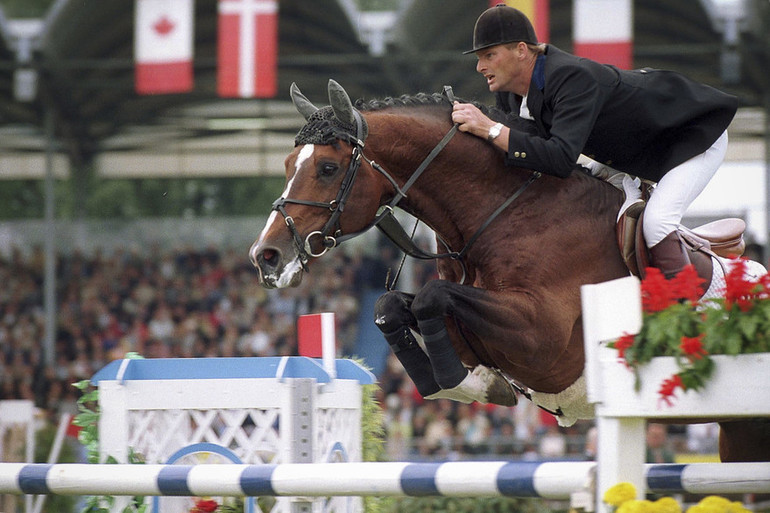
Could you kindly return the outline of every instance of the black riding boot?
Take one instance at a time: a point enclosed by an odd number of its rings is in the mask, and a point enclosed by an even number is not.
[[[691,263],[687,250],[676,232],[671,232],[666,237],[653,247],[649,248],[651,257],[651,263],[661,271],[667,279],[671,279],[684,269],[683,268]]]

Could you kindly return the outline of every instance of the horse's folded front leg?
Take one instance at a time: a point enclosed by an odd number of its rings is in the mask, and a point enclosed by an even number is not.
[[[414,299],[411,310],[417,321],[433,371],[434,378],[442,390],[428,398],[448,398],[458,400],[466,398],[486,403],[493,403],[508,406],[516,405],[517,400],[515,393],[509,381],[498,371],[479,365],[471,372],[464,366],[453,346],[445,322],[446,316],[451,313],[449,309],[449,295],[444,293],[442,280],[436,280],[426,285]]]
[[[389,345],[422,396],[427,397],[440,391],[441,387],[436,383],[431,362],[426,354],[417,342],[409,326],[415,325],[416,321],[411,312],[412,295],[397,291],[391,291],[379,297],[374,307],[375,323],[381,331]]]

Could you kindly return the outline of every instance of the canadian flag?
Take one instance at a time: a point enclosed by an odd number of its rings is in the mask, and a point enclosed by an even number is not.
[[[223,97],[274,97],[277,93],[278,4],[278,0],[219,0],[218,37],[218,94]]]
[[[575,0],[573,4],[573,51],[575,55],[588,58],[602,63],[614,65],[622,69],[631,69],[633,62],[633,11],[632,0]]]
[[[134,41],[135,63],[135,89],[138,94],[182,93],[191,91],[193,87],[193,29],[194,9],[193,0],[135,0],[135,37]]]

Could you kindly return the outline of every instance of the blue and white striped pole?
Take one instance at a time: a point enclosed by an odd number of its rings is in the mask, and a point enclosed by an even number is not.
[[[497,461],[490,462],[407,463],[403,462],[313,463],[249,465],[235,464],[210,465],[44,464],[0,463],[0,493],[24,494],[189,496],[483,496],[537,497],[566,500],[575,492],[593,490],[595,462],[535,462]],[[704,463],[681,465],[646,465],[646,477],[648,490],[661,493],[770,493],[770,463]]]

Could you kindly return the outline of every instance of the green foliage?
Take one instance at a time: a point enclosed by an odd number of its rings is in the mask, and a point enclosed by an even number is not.
[[[0,219],[31,219],[43,218],[44,214],[44,194],[43,181],[39,180],[9,180],[3,182],[0,188]]]
[[[53,0],[2,0],[2,7],[7,18],[39,18],[44,17],[47,10],[53,2]]]
[[[81,395],[78,401],[78,413],[73,420],[74,424],[82,428],[79,435],[79,442],[86,447],[87,454],[87,462],[92,463],[100,463],[100,458],[98,425],[100,414],[98,402],[98,389],[92,387],[89,380],[83,380],[72,385],[81,391]],[[86,498],[84,507],[81,513],[108,513],[115,500],[113,496],[90,496]],[[131,502],[124,508],[123,513],[145,513],[149,505],[144,503],[144,497],[138,496],[132,498]],[[128,462],[134,464],[140,464],[144,462],[142,457],[129,447]],[[118,462],[114,457],[108,456],[104,462],[108,464],[117,464]],[[143,358],[135,353],[127,353],[125,358]]]
[[[86,218],[126,220],[151,217],[218,216],[252,216],[269,214],[272,203],[280,195],[284,185],[283,177],[226,178],[214,179],[106,179],[98,177],[88,176],[77,182],[78,190],[73,182],[57,180],[55,184],[56,219]],[[44,182],[40,180],[6,180],[0,188],[0,220],[29,219],[39,219],[44,217]]]

